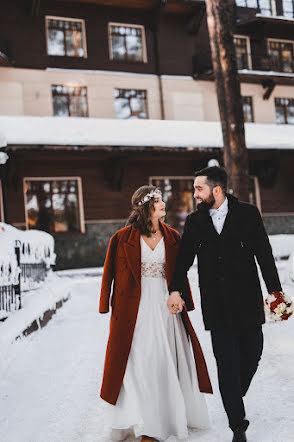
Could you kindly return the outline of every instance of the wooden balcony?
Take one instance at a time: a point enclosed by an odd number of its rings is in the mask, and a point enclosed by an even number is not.
[[[294,85],[294,60],[288,64],[287,71],[282,65],[278,65],[269,55],[243,54],[243,56],[238,58],[237,62],[238,66],[238,70],[241,82],[252,83],[267,84],[270,79],[276,84],[287,85]],[[193,77],[197,80],[213,80],[214,76],[211,61],[207,58],[205,64],[203,61],[203,57],[199,57],[193,56]]]
[[[274,30],[272,29],[276,28],[278,33],[286,29],[288,30],[294,28],[294,12],[292,17],[285,15],[281,9],[277,7],[276,8],[275,14],[268,11],[267,13],[263,12],[261,8],[236,7],[235,14],[235,23],[236,29],[249,32],[256,31],[262,26],[265,30],[268,29]]]
[[[163,8],[167,12],[171,12],[175,13],[184,14],[191,12],[195,12],[195,7],[197,10],[197,6],[205,4],[205,0],[57,0],[61,3],[68,3],[91,4],[100,5],[112,7],[123,8],[128,8],[148,10],[153,10],[159,8]]]

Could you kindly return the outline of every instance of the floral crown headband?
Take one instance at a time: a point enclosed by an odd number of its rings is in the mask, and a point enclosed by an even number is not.
[[[155,190],[150,191],[152,192],[146,194],[138,203],[137,202],[138,206],[140,206],[144,204],[149,201],[150,201],[150,199],[155,197],[157,196],[161,196],[162,194],[160,190],[158,189]]]

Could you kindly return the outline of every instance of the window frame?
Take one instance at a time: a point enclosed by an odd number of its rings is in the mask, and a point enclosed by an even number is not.
[[[286,121],[282,123],[278,123],[276,120],[276,124],[289,125],[293,125],[294,123],[288,123],[288,104],[287,106],[283,105],[283,107],[284,117]],[[294,103],[294,97],[274,97],[275,107],[275,115],[276,113],[276,100],[293,100],[293,105]]]
[[[269,53],[270,47],[270,42],[287,43],[291,43],[292,45],[292,55],[293,71],[290,73],[294,73],[294,40],[281,39],[271,38],[267,38],[267,55],[269,58],[269,59],[271,58]],[[276,72],[281,72],[283,73],[285,71],[273,71]],[[286,71],[285,73],[287,73]]]
[[[237,4],[237,0],[236,1],[236,6],[239,7],[243,7],[253,9],[258,9],[260,10],[260,14],[262,14],[262,12],[260,6],[259,0],[254,0],[256,1],[256,5],[255,7],[247,5],[248,0],[244,0],[244,3],[245,1],[246,5],[241,5]],[[269,0],[269,2],[271,6],[271,15],[269,16],[276,16],[276,5],[275,0]]]
[[[109,56],[109,60],[119,63],[124,63],[137,64],[142,63],[146,64],[148,62],[147,51],[147,46],[146,37],[145,26],[143,25],[138,24],[134,24],[115,22],[108,22],[108,40]],[[125,59],[123,60],[118,60],[114,58],[113,59],[112,48],[112,41],[111,26],[120,26],[130,28],[140,28],[142,31],[142,45],[143,59],[139,61],[133,61]]]
[[[23,177],[23,186],[24,204],[25,220],[25,224],[26,230],[30,230],[28,220],[28,214],[26,209],[27,205],[27,194],[25,191],[25,187],[26,181],[65,181],[76,180],[77,182],[78,195],[79,211],[80,231],[75,233],[78,234],[85,233],[85,221],[84,208],[83,199],[82,178],[79,176],[57,176],[59,177],[53,176],[45,177]],[[73,234],[73,232],[54,232],[53,235],[68,234]]]
[[[83,117],[84,116],[76,115],[71,115],[70,112],[70,105],[69,101],[67,104],[68,108],[68,118],[76,117],[77,118],[89,118],[89,111],[88,92],[88,87],[83,85],[77,85],[57,84],[51,84],[51,89],[52,105],[53,115],[54,117],[58,117],[58,116],[54,114],[54,97],[52,88],[55,87],[61,86],[62,87],[82,88],[85,88],[86,90],[86,95],[87,111],[87,115]],[[60,96],[71,97],[71,95],[67,94],[58,94],[55,96]],[[82,95],[79,96],[82,97]]]
[[[122,87],[115,87],[114,90],[115,93],[115,90],[121,90],[130,91],[134,90],[136,91],[145,92],[145,96],[146,114],[146,118],[136,118],[139,119],[145,120],[149,119],[149,115],[148,100],[148,90],[146,89],[128,88]],[[117,98],[115,96],[114,98],[114,105]],[[120,119],[117,117],[117,113],[116,115],[116,119]],[[130,99],[129,100],[130,102]]]
[[[252,65],[251,48],[250,37],[246,35],[234,34],[233,35],[233,39],[237,38],[242,39],[246,39],[247,60],[248,66],[248,70],[252,70]],[[244,69],[238,69],[238,71],[242,71]],[[237,60],[237,56],[236,54],[236,58]],[[235,47],[235,44],[234,45]]]
[[[283,12],[283,17],[284,17],[288,18],[286,17],[294,18],[294,0],[290,0],[292,3],[292,16],[285,15],[284,6],[284,2],[285,1],[281,0]]]
[[[86,59],[88,58],[87,49],[86,32],[85,19],[54,16],[46,15],[45,18],[46,41],[46,53],[48,57],[64,57],[82,59]],[[48,20],[55,20],[66,21],[81,22],[82,26],[83,44],[84,55],[82,57],[78,56],[71,56],[66,54],[64,55],[52,55],[48,53],[48,40],[49,36],[48,27]]]
[[[179,176],[167,175],[161,176],[163,175],[159,176],[149,176],[149,185],[154,185],[153,182],[153,180],[166,180],[164,179],[173,180],[179,180],[192,181],[194,184],[195,176]],[[194,191],[191,194],[193,207],[193,211],[195,211],[197,207],[197,204],[195,199],[193,196]]]
[[[254,123],[255,121],[254,109],[253,104],[253,96],[249,95],[241,95],[242,101],[243,119],[244,117],[244,112],[243,105],[244,107],[243,99],[248,99],[248,98],[250,99],[251,111],[252,117],[252,121],[248,122],[249,123]],[[245,123],[245,118],[244,121]]]

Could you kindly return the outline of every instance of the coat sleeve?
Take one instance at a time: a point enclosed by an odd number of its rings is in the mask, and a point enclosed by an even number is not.
[[[196,253],[195,243],[195,239],[193,233],[193,226],[190,214],[186,220],[182,237],[177,257],[176,263],[172,280],[169,286],[169,292],[176,291],[183,292],[187,284],[187,273],[189,269],[193,264]]]
[[[255,213],[254,236],[254,252],[261,270],[263,278],[265,282],[268,292],[270,293],[274,291],[281,291],[282,289],[277,270],[271,247],[268,236],[265,229],[259,210],[255,206]]]
[[[117,247],[117,243],[118,241],[116,233],[110,240],[108,248],[104,265],[101,288],[100,298],[99,313],[109,313],[109,304],[110,296],[111,292],[112,282],[114,278],[115,266],[115,258]]]

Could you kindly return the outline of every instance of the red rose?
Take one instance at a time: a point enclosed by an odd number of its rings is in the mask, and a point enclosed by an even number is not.
[[[278,305],[277,301],[275,301],[271,303],[270,307],[273,311],[274,310],[276,309]]]

